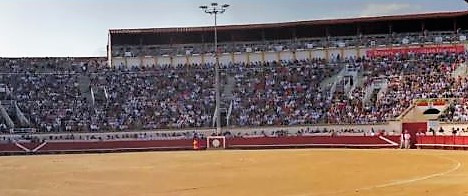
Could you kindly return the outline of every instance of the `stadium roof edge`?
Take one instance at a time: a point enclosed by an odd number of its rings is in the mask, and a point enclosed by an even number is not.
[[[456,11],[452,12],[445,12],[425,13],[417,14],[395,15],[378,16],[366,17],[348,18],[338,19],[325,19],[315,20],[301,21],[289,22],[275,23],[253,24],[230,25],[226,25],[218,26],[218,30],[232,30],[255,29],[267,28],[276,27],[286,27],[298,25],[322,25],[345,24],[360,22],[392,21],[400,20],[417,19],[454,17],[468,15],[468,11]],[[202,26],[198,27],[180,27],[158,28],[125,29],[110,29],[108,33],[115,34],[121,34],[144,33],[161,33],[184,32],[197,32],[210,30],[213,26]]]

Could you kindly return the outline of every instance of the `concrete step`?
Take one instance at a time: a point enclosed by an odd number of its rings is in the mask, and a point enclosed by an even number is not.
[[[230,101],[234,97],[233,92],[234,87],[235,89],[235,81],[236,83],[234,76],[228,75],[226,77],[226,83],[223,87],[222,98],[224,101]]]
[[[446,104],[441,106],[435,106],[434,108],[438,109],[441,112],[438,114],[424,114],[424,112],[430,107],[426,106],[410,106],[409,111],[405,111],[400,117],[403,122],[414,122],[423,121],[434,120],[438,119],[439,116],[442,115],[449,105],[449,103]]]
[[[91,80],[89,76],[85,75],[81,75],[78,77],[79,89],[80,91],[82,96],[86,98],[87,103],[91,105],[92,103],[92,97],[90,89]]]
[[[6,108],[2,105],[4,104],[0,104],[0,111],[2,119],[4,119],[5,123],[6,124],[8,128],[14,128],[15,126],[15,124],[12,119],[8,113]]]
[[[459,65],[457,69],[455,69],[452,73],[452,77],[456,78],[459,77],[464,77],[468,76],[468,65],[465,63],[463,63]]]

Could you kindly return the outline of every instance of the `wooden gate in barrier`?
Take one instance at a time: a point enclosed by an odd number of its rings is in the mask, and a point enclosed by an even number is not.
[[[410,134],[411,136],[411,148],[415,148],[416,147],[415,145],[417,141],[416,133],[425,133],[427,130],[427,122],[405,122],[407,123],[402,123],[402,131],[403,131],[407,130]]]

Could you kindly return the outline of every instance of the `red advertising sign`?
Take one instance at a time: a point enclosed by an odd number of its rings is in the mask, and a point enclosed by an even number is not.
[[[371,49],[366,52],[367,57],[384,56],[393,56],[397,54],[405,54],[409,53],[424,54],[431,54],[448,52],[451,53],[461,53],[465,51],[465,49],[464,45],[427,45],[423,46],[417,46],[403,47],[387,48],[383,48]]]

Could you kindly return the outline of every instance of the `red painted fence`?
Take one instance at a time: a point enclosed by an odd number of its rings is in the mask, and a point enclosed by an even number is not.
[[[227,148],[258,148],[281,147],[392,147],[393,145],[383,140],[378,137],[354,136],[340,136],[336,137],[324,136],[304,136],[300,137],[270,137],[248,138],[232,138],[227,140]]]
[[[416,146],[419,148],[443,149],[468,149],[468,136],[437,136],[421,135],[417,137],[417,142]]]
[[[145,140],[123,141],[74,141],[52,142],[42,143],[0,144],[0,153],[4,154],[45,153],[68,153],[91,152],[135,151],[152,150],[192,150],[194,147],[193,140]],[[245,149],[282,148],[305,147],[354,147],[371,148],[394,147],[398,145],[391,141],[395,138],[383,139],[377,136],[337,136],[333,137],[327,136],[296,136],[292,137],[268,137],[246,138],[226,138],[226,148]],[[206,149],[206,140],[198,140],[198,145],[199,149]]]

